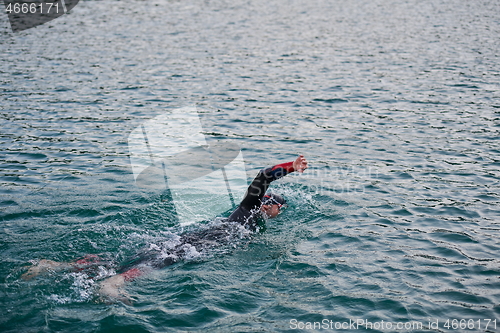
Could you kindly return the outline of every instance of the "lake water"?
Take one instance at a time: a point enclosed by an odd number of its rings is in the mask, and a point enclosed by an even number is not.
[[[0,251],[0,331],[9,332],[291,332],[309,328],[316,331],[423,332],[500,331],[500,65],[500,1],[333,0],[243,1],[81,1],[68,15],[24,32],[12,33],[5,13],[0,16]],[[292,160],[300,153],[307,157],[311,167],[302,175],[290,175],[271,186],[286,196],[290,206],[262,232],[234,242],[234,246],[186,259],[172,266],[141,277],[125,286],[134,303],[100,303],[97,282],[80,273],[50,272],[28,282],[21,278],[27,266],[42,259],[70,261],[91,253],[103,255],[118,263],[148,245],[182,232],[168,193],[137,188],[129,161],[128,134],[147,120],[185,106],[197,106],[208,142],[234,142],[241,147],[249,180],[264,166]]]

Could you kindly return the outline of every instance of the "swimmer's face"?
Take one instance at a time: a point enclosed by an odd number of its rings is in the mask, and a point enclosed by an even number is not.
[[[273,205],[262,205],[260,209],[263,214],[264,214],[266,218],[274,218],[279,215],[280,211],[280,209],[279,205],[275,204]]]

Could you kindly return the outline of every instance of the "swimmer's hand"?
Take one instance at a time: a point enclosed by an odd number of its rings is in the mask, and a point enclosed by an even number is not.
[[[308,166],[307,165],[308,163],[306,159],[303,155],[299,155],[299,157],[293,162],[293,166],[294,170],[300,172],[298,173],[303,173],[304,170],[307,169]]]

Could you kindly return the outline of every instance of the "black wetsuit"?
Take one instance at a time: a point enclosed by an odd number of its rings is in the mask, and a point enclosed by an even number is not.
[[[250,185],[242,201],[236,210],[229,216],[228,221],[233,222],[237,222],[254,231],[258,228],[258,219],[260,215],[260,210],[261,202],[271,182],[283,177],[293,171],[293,162],[289,162],[273,166],[260,171]]]
[[[242,227],[246,230],[252,232],[258,230],[259,219],[261,216],[260,210],[261,202],[271,182],[283,177],[289,173],[294,171],[293,166],[293,162],[289,162],[262,169],[249,186],[247,191],[243,199],[240,204],[227,219],[223,219],[218,224],[185,233],[172,245],[172,240],[168,240],[162,244],[158,244],[140,253],[129,260],[116,272],[121,274],[138,269],[141,266],[146,266],[158,269],[172,264],[183,258],[187,257],[190,251],[194,250],[200,252],[212,248],[217,248],[234,240],[236,234],[241,235]]]

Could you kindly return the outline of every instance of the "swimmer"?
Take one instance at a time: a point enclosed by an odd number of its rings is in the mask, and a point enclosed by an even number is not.
[[[126,282],[131,281],[153,269],[159,269],[175,263],[181,258],[186,257],[187,252],[197,249],[215,248],[229,242],[230,231],[242,228],[252,232],[258,230],[260,221],[277,217],[286,203],[283,197],[275,193],[266,193],[271,183],[295,171],[301,173],[308,168],[308,163],[304,155],[299,155],[295,161],[280,164],[270,167],[261,170],[249,186],[243,200],[230,216],[217,226],[183,234],[179,238],[174,247],[168,249],[170,253],[167,257],[161,247],[157,246],[146,250],[133,257],[128,263],[117,270],[117,274],[104,280],[100,284],[99,294],[105,299],[120,300],[126,303],[130,303],[130,299],[122,289]],[[30,279],[45,271],[66,269],[81,270],[96,265],[109,266],[106,262],[93,254],[72,263],[59,263],[48,260],[41,260],[39,264],[30,268],[21,278]]]

